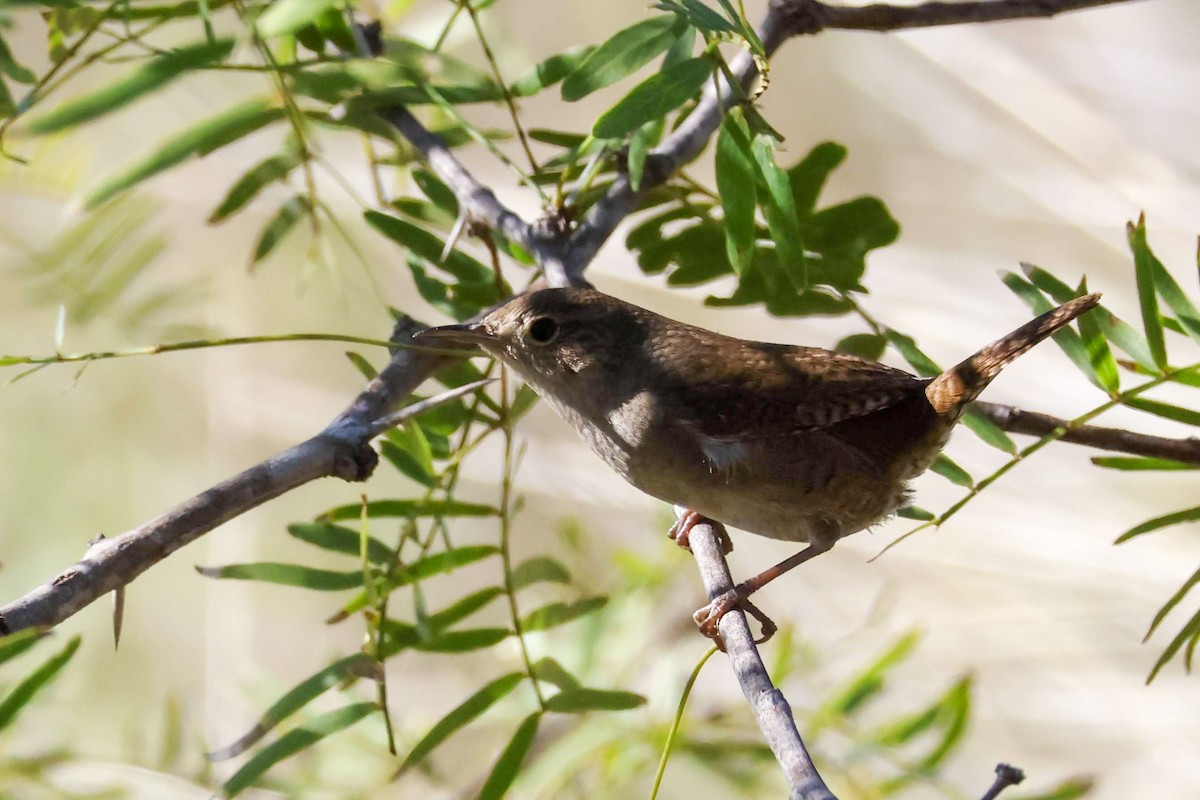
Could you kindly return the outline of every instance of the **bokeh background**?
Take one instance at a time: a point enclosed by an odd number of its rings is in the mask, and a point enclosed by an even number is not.
[[[827,203],[869,193],[883,199],[902,226],[901,239],[869,260],[867,308],[877,317],[914,335],[931,356],[948,364],[1027,319],[1027,309],[1000,284],[996,273],[1032,261],[1071,282],[1084,275],[1120,316],[1138,318],[1124,224],[1146,211],[1152,246],[1193,297],[1199,216],[1200,8],[1191,0],[1145,0],[1058,18],[883,35],[835,32],[789,42],[775,59],[763,108],[787,140],[787,164],[824,139],[845,143],[850,155],[827,189]],[[948,779],[978,797],[999,759],[1022,766],[1036,789],[1075,774],[1095,777],[1097,798],[1195,798],[1200,764],[1200,689],[1176,661],[1147,688],[1144,677],[1187,612],[1179,612],[1147,646],[1140,641],[1156,609],[1196,569],[1200,547],[1193,524],[1113,548],[1117,534],[1152,515],[1195,504],[1195,477],[1115,474],[1093,468],[1082,448],[1058,445],[1018,468],[938,531],[924,531],[871,563],[867,561],[913,523],[897,521],[857,536],[761,593],[760,606],[793,623],[814,657],[805,681],[783,686],[798,711],[820,704],[818,692],[913,628],[922,631],[921,645],[892,678],[896,705],[933,697],[964,671],[974,675],[975,720]],[[105,235],[132,245],[159,236],[163,252],[122,299],[67,324],[64,350],[94,351],[166,341],[201,330],[226,335],[326,331],[381,337],[389,330],[388,303],[436,319],[416,298],[399,251],[364,228],[356,201],[327,180],[322,192],[344,215],[360,253],[331,237],[316,246],[300,231],[252,275],[246,271],[254,240],[287,191],[280,187],[231,223],[211,228],[205,220],[234,177],[276,147],[281,134],[268,132],[170,172],[123,201],[89,247],[79,247],[77,197],[174,131],[268,85],[262,75],[218,74],[188,81],[71,135],[5,141],[31,163],[0,162],[0,353],[51,352],[59,303],[77,304]],[[0,598],[15,598],[74,561],[96,533],[116,534],[318,430],[354,395],[362,382],[336,344],[274,344],[97,363],[85,370],[54,366],[0,390]],[[200,751],[236,739],[279,692],[359,644],[360,628],[322,625],[334,602],[293,590],[203,579],[194,565],[305,557],[283,526],[358,497],[361,488],[325,480],[227,524],[146,574],[129,588],[122,647],[111,647],[108,603],[97,603],[62,626],[85,635],[83,649],[52,694],[22,720],[20,751],[67,742],[82,756],[59,776],[74,787],[126,785],[143,797],[206,797],[207,789],[137,765],[170,762],[195,773]],[[538,408],[520,431],[527,450],[518,479],[527,504],[517,523],[518,552],[561,551],[561,522],[574,520],[595,557],[588,583],[601,592],[621,550],[638,553],[674,574],[670,603],[637,611],[622,686],[653,695],[664,709],[705,644],[680,633],[703,593],[688,557],[664,542],[666,510],[613,477],[548,409]],[[483,16],[506,75],[515,76],[550,53],[603,38],[647,13],[641,0],[598,3],[502,0]],[[849,320],[773,320],[754,312],[705,309],[702,291],[670,291],[640,273],[616,236],[589,273],[600,288],[673,316],[741,336],[827,346],[856,329]],[[985,397],[1068,417],[1102,401],[1051,344],[1006,370]],[[397,663],[392,699],[409,732],[419,732],[476,685],[468,659]],[[529,125],[583,129],[624,90],[620,87],[565,107],[553,94],[522,104]],[[417,39],[434,36],[452,7],[443,1],[381,6],[383,17]],[[790,554],[787,545],[735,534],[734,574],[747,575]],[[484,152],[465,151],[468,163],[512,205],[532,215],[537,207]],[[44,31],[37,17],[20,15],[7,40],[25,63],[46,64]],[[357,142],[330,138],[323,153],[364,196],[370,193]],[[708,666],[697,688],[699,708],[737,697],[737,685],[719,660]],[[979,475],[998,465],[997,455],[964,431],[952,443],[952,457]],[[475,458],[463,496],[495,502],[495,449]],[[917,483],[917,504],[936,512],[962,491],[934,476]],[[460,24],[448,47],[466,60],[481,62],[470,28]],[[1108,422],[1181,437],[1190,430],[1115,414]],[[378,748],[379,728],[364,726],[330,748]],[[448,797],[418,780],[371,796]],[[346,788],[391,768],[360,754],[369,766],[346,767]],[[64,91],[81,93],[121,73],[119,66],[90,73]],[[377,497],[404,490],[401,480],[384,473],[364,490]],[[138,305],[162,290],[179,302],[148,316]],[[501,110],[471,108],[472,121],[504,127]],[[666,796],[709,796],[684,775]],[[563,644],[548,635],[536,645],[548,654]],[[464,541],[488,536],[481,526],[461,532]],[[672,646],[652,646],[668,630]]]

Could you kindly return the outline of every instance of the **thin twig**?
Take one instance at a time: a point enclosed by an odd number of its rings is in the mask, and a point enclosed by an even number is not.
[[[1020,769],[1005,763],[1000,763],[995,768],[996,777],[994,782],[987,792],[982,796],[981,800],[995,800],[1005,788],[1020,784],[1025,778],[1024,772]]]

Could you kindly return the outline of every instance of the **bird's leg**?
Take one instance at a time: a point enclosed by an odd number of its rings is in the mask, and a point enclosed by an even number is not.
[[[674,508],[677,517],[675,522],[668,531],[667,536],[683,549],[691,551],[688,536],[693,527],[704,522],[711,524],[721,546],[723,555],[727,555],[733,550],[733,544],[724,526],[720,523],[705,517],[700,513],[677,504]]]
[[[719,641],[718,625],[721,618],[732,609],[739,606],[758,620],[762,626],[762,637],[755,642],[763,643],[776,632],[777,627],[763,612],[748,601],[749,596],[770,582],[799,565],[831,549],[836,539],[816,538],[807,548],[743,582],[712,600],[709,604],[696,611],[692,617],[704,635]]]

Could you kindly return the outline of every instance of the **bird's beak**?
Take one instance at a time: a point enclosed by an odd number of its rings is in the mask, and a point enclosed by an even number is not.
[[[491,341],[494,338],[481,321],[427,328],[415,334],[414,338],[418,340],[427,340],[436,344],[471,345],[479,346]]]

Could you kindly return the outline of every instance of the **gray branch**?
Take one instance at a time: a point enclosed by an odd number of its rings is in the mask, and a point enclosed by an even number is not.
[[[379,459],[368,442],[381,431],[380,421],[394,421],[388,414],[432,371],[445,362],[447,358],[410,350],[396,350],[390,363],[342,413],[317,435],[201,493],[131,531],[95,541],[78,563],[20,598],[0,608],[0,635],[28,628],[55,626],[109,592],[121,589],[152,566],[219,525],[317,478],[334,477],[357,482],[369,477]],[[423,327],[411,321],[401,321],[393,337],[396,342],[408,342],[413,332]]]
[[[816,770],[796,726],[791,709],[785,697],[772,683],[759,653],[745,615],[741,609],[734,609],[720,619],[719,632],[734,672],[765,739],[783,770],[789,784],[791,800],[836,800]],[[710,601],[733,589],[734,584],[720,544],[720,539],[712,523],[706,521],[689,528],[688,539]]]

